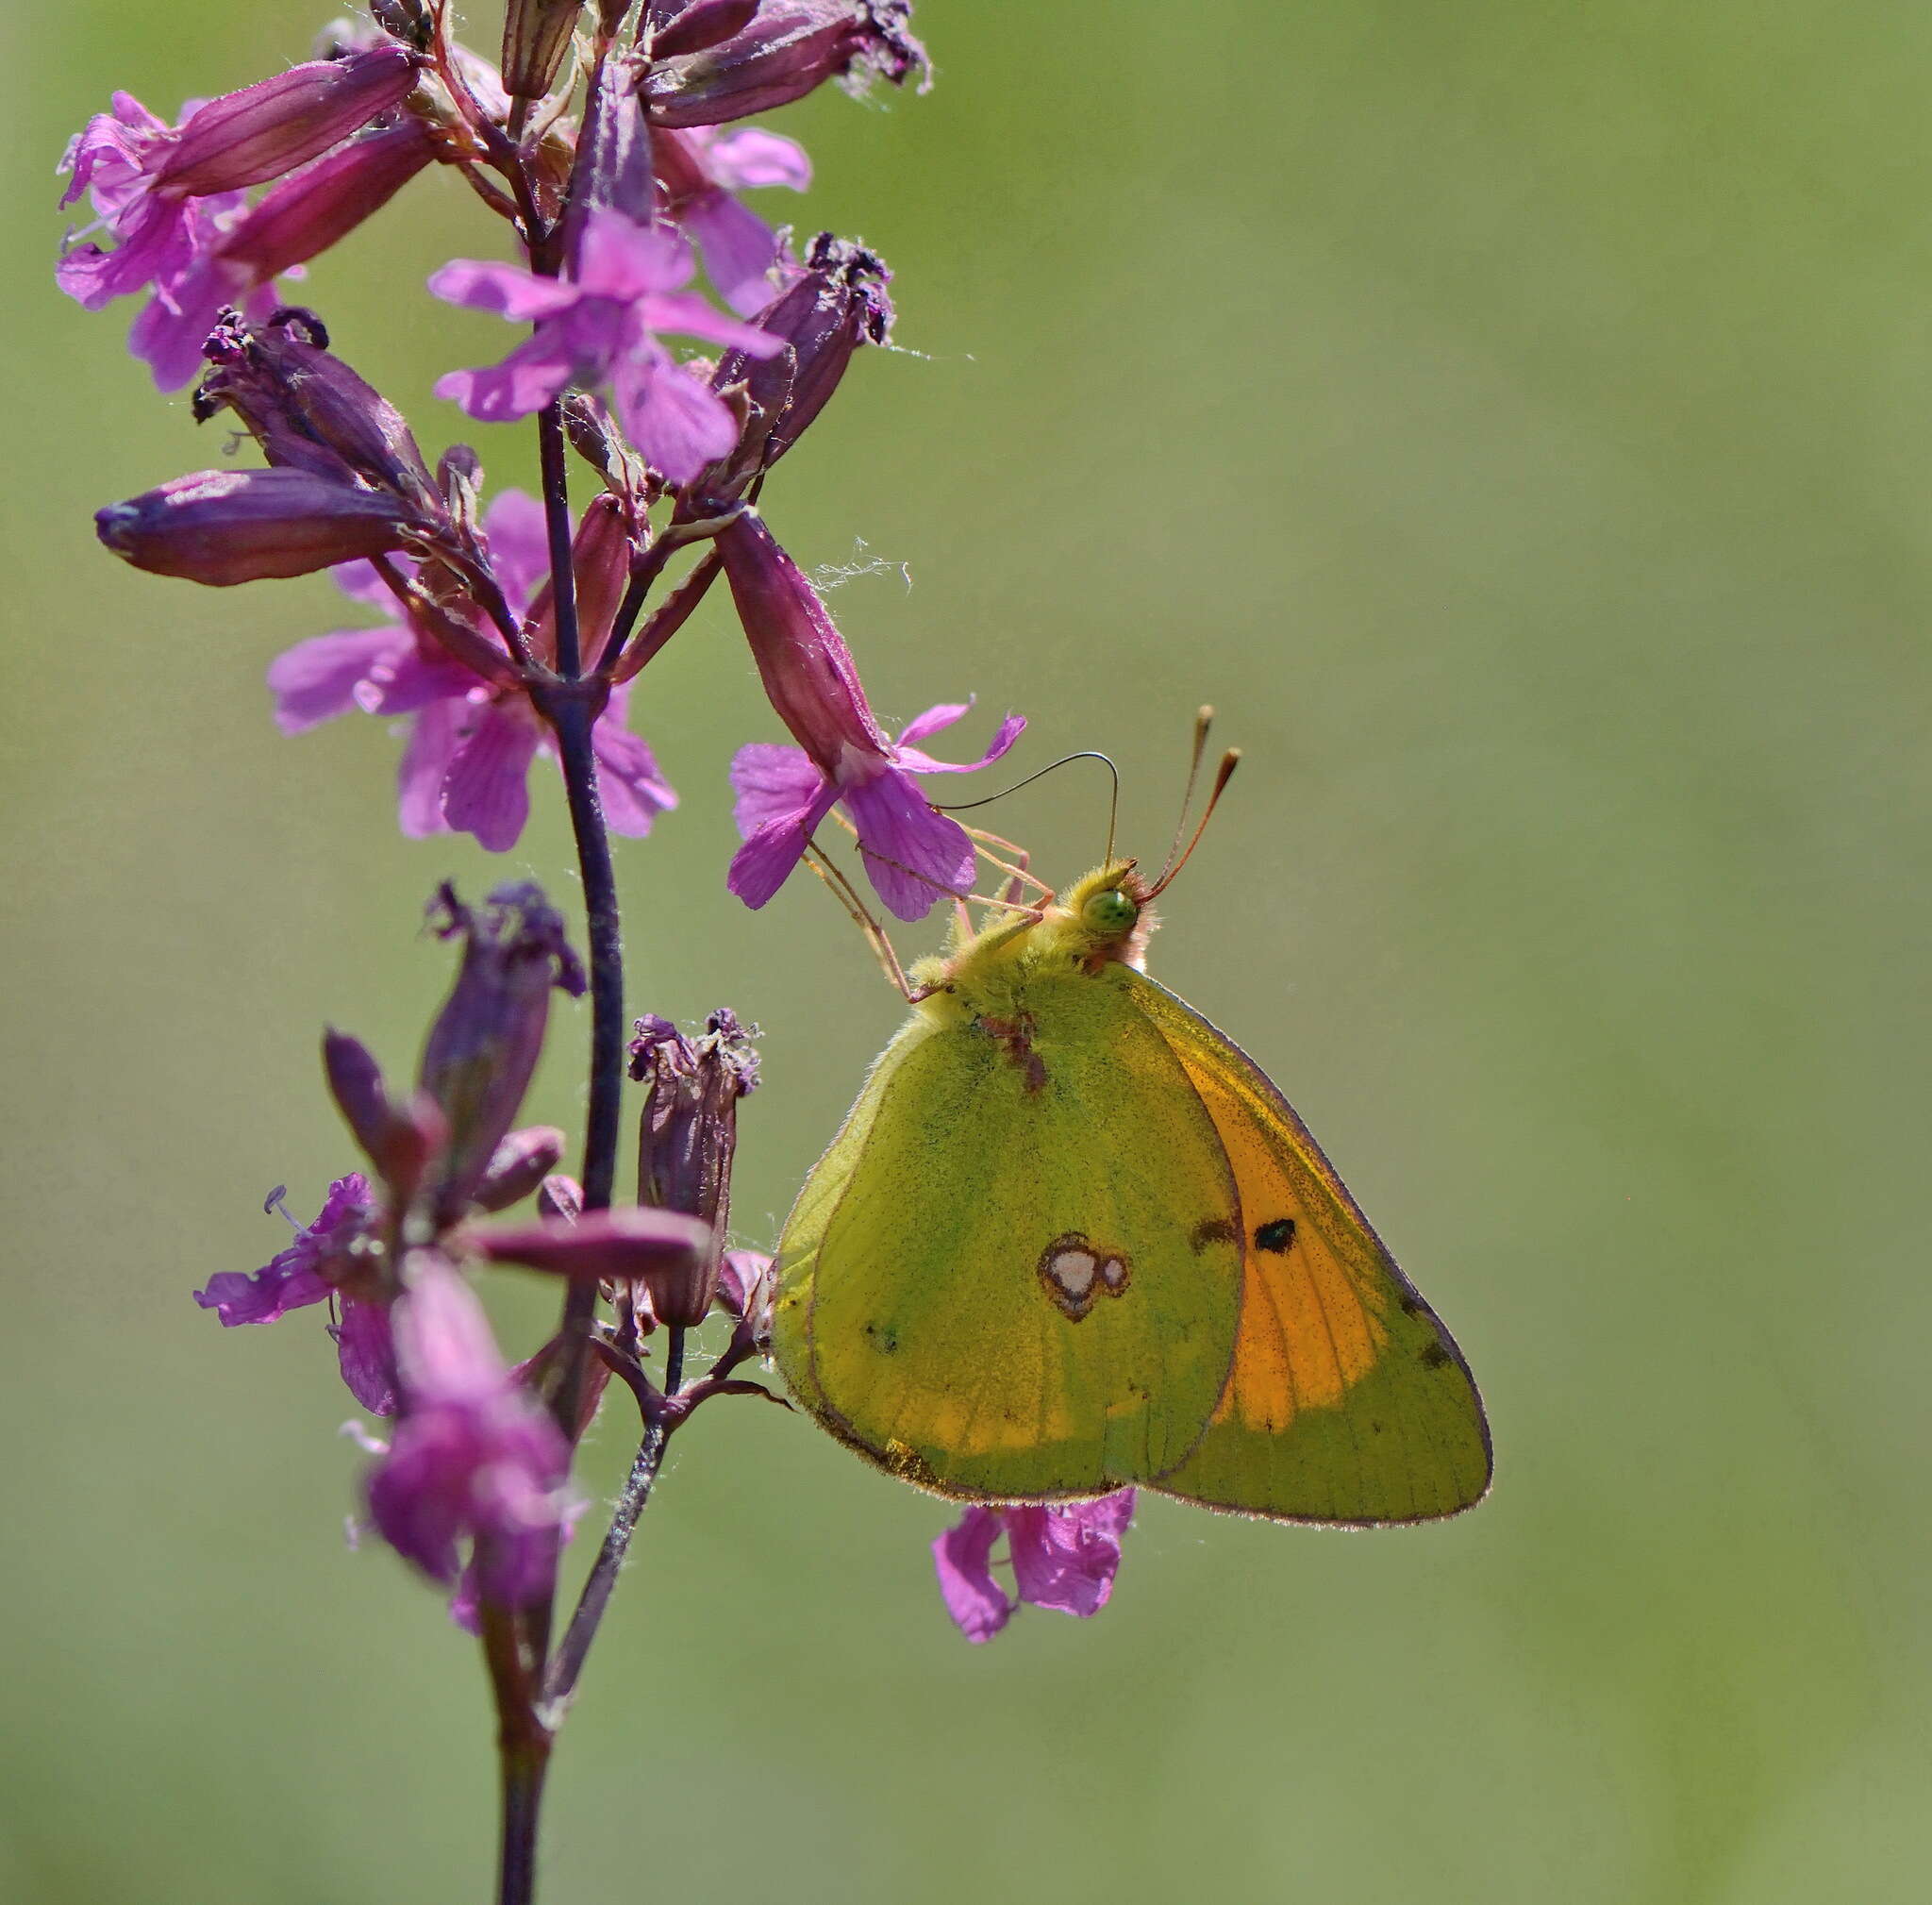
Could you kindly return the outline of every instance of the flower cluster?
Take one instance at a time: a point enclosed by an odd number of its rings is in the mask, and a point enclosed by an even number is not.
[[[511,5],[499,64],[451,40],[447,9],[384,0],[371,28],[335,28],[320,57],[243,91],[191,105],[172,126],[123,93],[75,139],[63,161],[70,203],[90,198],[96,223],[69,242],[59,282],[88,308],[145,292],[131,342],[165,389],[198,376],[194,415],[239,417],[267,465],[197,471],[98,512],[100,540],[138,568],[218,586],[332,570],[344,592],[382,619],[299,643],[268,671],[277,724],[292,734],[356,709],[408,724],[397,799],[405,833],[467,832],[493,852],[516,845],[529,814],[528,768],[585,728],[607,824],[637,838],[676,802],[651,749],[628,728],[629,685],[695,610],[722,570],[772,705],[797,745],[747,744],[731,764],[741,848],[726,880],[750,907],[770,900],[837,808],[884,907],[908,921],[973,888],[973,843],[928,800],[923,777],[962,771],[915,744],[965,708],[942,703],[888,740],[821,597],[753,505],[768,476],[832,397],[856,350],[891,335],[890,272],[873,252],[823,233],[797,252],[740,194],[810,185],[810,161],[793,140],[743,121],[824,85],[924,82],[926,63],[901,0],[655,0],[624,30],[629,8],[601,5],[575,65],[565,59],[583,8],[558,0]],[[275,280],[320,256],[432,163],[453,170],[515,228],[521,262],[454,259],[427,278],[437,298],[498,315],[528,333],[497,364],[445,373],[436,392],[482,424],[539,417],[546,451],[542,500],[507,490],[484,507],[479,459],[458,443],[431,468],[402,415],[337,354],[318,315],[279,302]],[[598,493],[574,516],[566,498],[566,442],[593,473]],[[649,596],[683,551],[699,558],[654,609]],[[1000,758],[1024,725],[1008,717],[975,766]],[[715,358],[680,357],[671,339],[697,339]],[[699,260],[724,309],[695,290]]]

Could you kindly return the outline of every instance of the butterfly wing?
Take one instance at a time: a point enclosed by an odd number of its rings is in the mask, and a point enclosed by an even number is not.
[[[795,1395],[841,1439],[900,1477],[957,1498],[1009,1499],[1093,1496],[1174,1469],[1196,1441],[1226,1387],[1237,1330],[1241,1276],[1237,1191],[1223,1143],[1169,1042],[1111,976],[1046,980],[1027,990],[1028,1024],[1002,1038],[977,1023],[914,1020],[887,1049],[840,1135],[805,1185],[780,1242],[773,1346]]]
[[[1224,1034],[1158,983],[1133,972],[1128,995],[1174,1057],[1211,1119],[1238,1186],[1244,1271],[1241,1319],[1230,1378],[1205,1435],[1184,1462],[1157,1481],[1160,1491],[1207,1505],[1277,1519],[1358,1525],[1409,1522],[1453,1514],[1482,1498],[1492,1467],[1487,1421],[1471,1374],[1450,1333],[1401,1272],[1301,1121],[1265,1075]]]

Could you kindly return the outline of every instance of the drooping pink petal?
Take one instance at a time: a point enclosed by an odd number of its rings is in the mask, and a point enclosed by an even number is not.
[[[335,1286],[331,1275],[366,1230],[374,1210],[368,1179],[360,1173],[350,1173],[332,1182],[322,1210],[313,1223],[299,1229],[292,1242],[257,1273],[225,1272],[211,1277],[206,1288],[193,1294],[200,1307],[217,1310],[224,1327],[274,1322],[291,1311],[326,1300]]]
[[[426,281],[430,292],[442,301],[493,313],[512,322],[533,323],[570,309],[585,294],[582,286],[536,276],[518,265],[458,259],[441,268]]]
[[[738,424],[725,402],[648,340],[619,361],[612,373],[612,392],[617,410],[631,440],[646,460],[675,484],[688,482],[732,448],[738,437]]]
[[[955,706],[931,709],[908,724],[893,752],[899,766],[913,774],[974,772],[997,760],[1009,751],[1026,726],[1024,717],[1010,714],[1003,721],[987,751],[975,761],[954,763],[938,760],[919,749],[904,745],[907,740],[919,738],[948,723],[965,710]],[[945,720],[931,719],[943,713]]]
[[[647,836],[657,815],[676,806],[678,797],[660,774],[650,746],[623,724],[628,696],[621,690],[613,692],[609,705],[593,728],[592,739],[601,798],[608,824],[617,832],[632,839]]]
[[[714,190],[699,193],[681,209],[678,220],[700,248],[708,276],[729,308],[742,317],[751,317],[765,307],[774,294],[770,272],[783,251],[774,228],[725,191]]]
[[[395,626],[327,633],[299,643],[277,657],[267,671],[267,684],[275,700],[275,719],[282,734],[294,735],[357,708],[356,687],[380,663],[409,648],[409,636]]]
[[[652,331],[676,332],[715,342],[761,360],[776,356],[786,348],[784,341],[758,327],[722,315],[704,298],[695,294],[656,295],[641,301],[638,308],[644,326]]]
[[[520,490],[507,490],[499,493],[482,514],[492,565],[514,609],[523,612],[550,571],[546,520],[541,500]]]
[[[966,1509],[959,1522],[938,1537],[931,1545],[941,1593],[949,1614],[969,1641],[981,1645],[1005,1628],[1013,1607],[990,1570],[991,1552],[1003,1526],[999,1512],[974,1505]]]
[[[958,823],[935,811],[908,774],[889,768],[861,784],[841,790],[842,800],[856,826],[868,876],[880,899],[896,917],[908,922],[924,919],[944,895],[970,893],[974,858],[972,843]]]
[[[706,165],[718,184],[729,191],[781,187],[803,192],[809,188],[812,176],[811,161],[803,147],[791,139],[756,127],[742,127],[716,136],[706,144],[704,155]]]
[[[362,1407],[379,1415],[396,1414],[395,1359],[388,1305],[344,1295],[341,1322],[329,1330],[337,1342],[341,1379]]]
[[[774,744],[750,744],[739,749],[731,763],[730,777],[735,794],[734,820],[743,840],[770,822],[793,815],[813,803],[826,784],[824,777],[801,748]]]
[[[727,875],[727,888],[752,909],[761,908],[774,895],[800,860],[812,833],[838,798],[836,788],[823,781],[817,797],[808,806],[791,814],[776,816],[761,825],[734,854]]]
[[[400,831],[408,838],[427,838],[450,829],[442,810],[443,789],[453,757],[462,742],[471,710],[465,701],[430,702],[416,716],[398,766],[398,805]]]
[[[529,815],[528,769],[541,737],[541,728],[526,703],[498,702],[486,707],[452,757],[442,789],[442,818],[452,829],[472,833],[488,851],[508,851],[519,839]]]
[[[1127,1488],[1095,1502],[1021,1507],[1004,1511],[1016,1585],[1023,1601],[1085,1618],[1096,1613],[1108,1600],[1121,1557],[1121,1538],[1132,1518],[1136,1491]]]

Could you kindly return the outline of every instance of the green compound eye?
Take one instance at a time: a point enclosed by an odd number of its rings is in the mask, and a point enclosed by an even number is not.
[[[1082,909],[1083,923],[1094,931],[1110,935],[1125,934],[1138,921],[1139,908],[1120,888],[1109,887],[1099,890],[1089,896]]]

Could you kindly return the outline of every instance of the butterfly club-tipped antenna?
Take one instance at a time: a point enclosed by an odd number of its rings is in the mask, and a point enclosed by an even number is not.
[[[1208,800],[1192,834],[1182,845],[1187,821],[1214,715],[1212,707],[1204,706],[1197,710],[1189,774],[1174,841],[1161,873],[1143,897],[1151,901],[1169,886],[1194,851],[1240,760],[1240,749],[1229,748],[1222,755]]]

